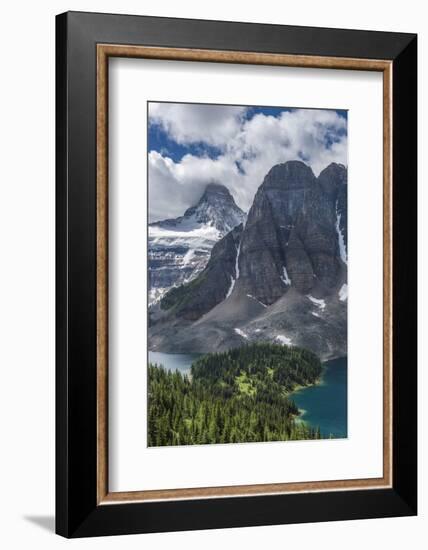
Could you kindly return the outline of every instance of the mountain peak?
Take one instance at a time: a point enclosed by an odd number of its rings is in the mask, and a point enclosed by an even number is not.
[[[263,187],[274,188],[286,188],[293,189],[303,187],[314,182],[315,181],[315,177],[311,168],[303,162],[298,160],[292,160],[284,163],[278,164],[272,167],[264,178]]]
[[[346,179],[346,172],[347,172],[346,168],[343,164],[334,162],[332,162],[325,168],[321,171],[320,176],[323,174],[326,175],[332,175],[341,177],[342,179]]]
[[[245,213],[237,206],[233,197],[227,188],[223,185],[215,182],[211,182],[206,186],[202,195],[198,202],[186,210],[183,216],[172,219],[167,219],[151,223],[150,226],[177,230],[190,231],[202,226],[208,226],[217,229],[219,233],[219,238],[223,236],[235,227],[244,221],[246,217]]]
[[[235,203],[233,197],[227,187],[219,183],[215,182],[211,182],[206,186],[202,195],[198,203],[199,204],[205,201],[211,202],[210,201],[218,199],[228,201]]]
[[[333,162],[327,166],[324,170],[322,170],[318,177],[318,181],[322,188],[325,194],[327,194],[332,199],[336,200],[340,187],[347,184],[347,170],[345,166],[341,164]]]
[[[205,193],[210,193],[212,192],[217,193],[221,193],[225,194],[230,195],[230,193],[226,186],[217,182],[211,182],[206,186],[205,191]]]
[[[223,185],[215,182],[210,182],[206,187],[201,197],[196,205],[187,209],[183,217],[188,219],[192,218],[199,224],[207,224],[212,226],[219,230],[222,236],[245,220],[245,213],[237,206],[233,197],[227,188]]]

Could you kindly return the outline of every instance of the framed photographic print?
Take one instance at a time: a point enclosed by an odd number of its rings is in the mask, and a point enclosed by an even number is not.
[[[416,515],[416,35],[406,34],[69,12],[57,18],[57,533],[71,537]]]

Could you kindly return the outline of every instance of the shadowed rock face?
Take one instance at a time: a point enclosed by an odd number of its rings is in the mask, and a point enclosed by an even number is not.
[[[330,165],[317,180],[310,168],[300,161],[293,161],[273,167],[266,176],[255,197],[243,235],[239,263],[240,273],[239,286],[265,304],[270,305],[278,299],[293,285],[300,293],[308,293],[314,289],[326,293],[336,285],[340,267],[340,257],[338,247],[336,204],[339,186],[346,186],[346,169],[338,165]]]

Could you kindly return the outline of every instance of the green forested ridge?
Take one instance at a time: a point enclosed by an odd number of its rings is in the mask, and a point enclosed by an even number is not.
[[[320,377],[322,368],[320,360],[312,353],[300,348],[264,343],[249,345],[225,352],[205,355],[192,364],[190,378],[177,371],[167,371],[160,365],[149,364],[149,419],[148,424],[149,446],[275,441],[319,438],[319,432],[309,428],[303,423],[294,421],[298,412],[297,407],[287,394],[298,386],[312,384]]]
[[[197,288],[205,281],[205,276],[202,272],[197,278],[189,282],[190,283],[183,284],[177,287],[172,287],[164,296],[160,301],[160,305],[161,309],[166,310],[173,308],[177,308],[185,304],[190,298],[194,293]]]

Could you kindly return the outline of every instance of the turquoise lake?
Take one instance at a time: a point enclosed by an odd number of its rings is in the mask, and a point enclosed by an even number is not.
[[[347,357],[336,359],[324,363],[324,370],[320,384],[301,389],[290,394],[291,397],[302,412],[301,419],[314,427],[320,427],[321,434],[325,437],[343,438],[347,438]]]
[[[347,438],[347,358],[343,357],[323,363],[324,368],[320,384],[301,389],[290,394],[291,397],[302,412],[300,419],[314,427],[319,427],[323,437]],[[178,370],[184,374],[189,372],[192,362],[200,356],[199,354],[170,354],[149,351],[149,362],[161,364],[168,370]]]
[[[154,364],[163,365],[165,369],[170,370],[177,370],[184,374],[189,373],[192,362],[196,360],[202,354],[175,354],[149,351],[149,362]]]

